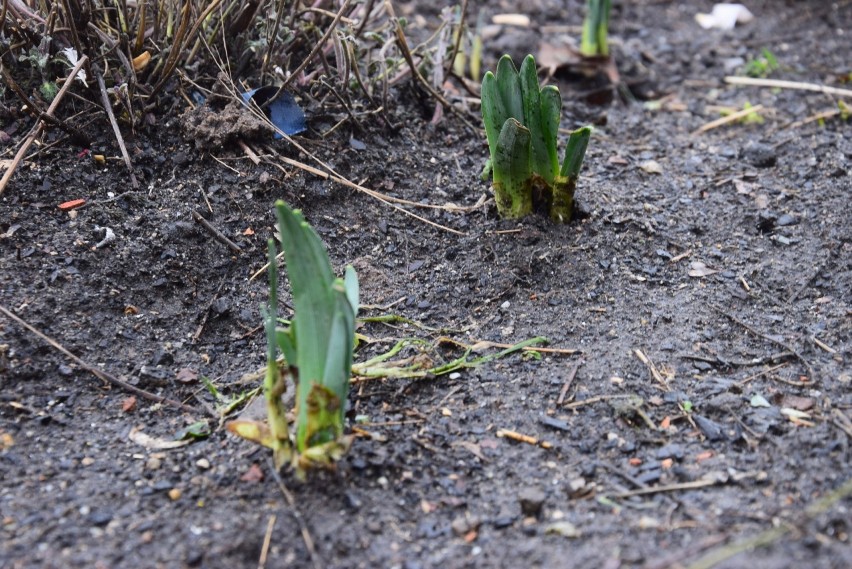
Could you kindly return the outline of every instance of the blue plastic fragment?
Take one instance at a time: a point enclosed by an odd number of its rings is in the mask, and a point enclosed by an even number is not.
[[[266,111],[272,123],[283,132],[288,135],[298,134],[306,130],[306,120],[304,112],[296,102],[294,97],[289,92],[281,92],[278,97],[267,106]],[[259,106],[263,105],[278,92],[278,88],[273,86],[264,86],[241,94],[245,103],[253,100]],[[283,138],[277,131],[273,138],[278,139]]]

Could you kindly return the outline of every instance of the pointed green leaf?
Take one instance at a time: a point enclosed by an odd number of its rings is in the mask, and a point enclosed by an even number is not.
[[[548,159],[554,179],[558,171],[559,165],[558,161],[557,142],[559,125],[561,121],[562,99],[559,90],[556,86],[550,85],[543,88],[540,95],[541,123],[543,135],[548,142]]]
[[[496,79],[492,72],[488,71],[483,78],[481,89],[481,110],[490,154],[493,156],[496,151],[496,145],[502,123],[503,122],[499,122],[501,117],[505,117],[505,112],[497,88]]]
[[[524,111],[522,89],[518,71],[509,55],[504,55],[498,62],[496,74],[496,80],[498,91],[502,99],[503,106],[506,116],[500,124],[509,118],[514,118],[523,123]]]
[[[611,4],[611,0],[602,0],[598,21],[597,32],[596,31],[598,53],[605,57],[609,55],[608,40],[608,30]]]
[[[482,111],[490,153],[492,157],[496,151],[496,143],[502,126],[508,118],[514,118],[523,122],[523,108],[520,83],[517,71],[509,55],[504,55],[498,62],[496,76],[489,71],[484,75],[481,91],[481,101]]]
[[[354,337],[355,311],[353,311],[351,302],[343,288],[343,281],[337,281],[334,286],[334,292],[336,303],[336,309],[329,334],[325,373],[322,384],[329,389],[343,402],[346,398],[351,374]],[[343,410],[341,405],[340,414],[340,420],[342,426]]]
[[[589,142],[592,130],[592,126],[586,126],[574,131],[570,136],[560,174],[560,176],[573,179],[577,178],[579,174]]]
[[[267,362],[277,359],[277,346],[275,330],[277,315],[278,295],[277,297],[278,277],[277,252],[274,240],[269,238],[267,251],[268,261],[268,277],[269,295],[267,307],[262,313],[267,341]]]
[[[521,217],[530,213],[532,209],[532,180],[529,157],[530,151],[530,131],[516,120],[509,118],[501,130],[497,145],[497,151],[493,163],[493,186],[495,194],[495,200],[501,217],[514,218]]]
[[[531,170],[541,176],[548,184],[552,183],[558,169],[558,161],[556,153],[556,140],[555,133],[550,134],[544,124],[551,120],[542,116],[541,90],[539,85],[536,66],[532,55],[528,55],[524,60],[520,69],[520,78],[524,109],[524,124],[530,132],[531,140]]]
[[[597,41],[596,37],[597,23],[597,13],[596,6],[600,0],[588,0],[587,5],[587,12],[583,22],[581,40],[580,51],[582,55],[589,57],[597,55]]]
[[[268,269],[269,301],[268,299],[269,312],[273,314],[274,319],[277,314],[278,297],[277,293],[279,273],[278,274],[277,254],[277,250],[274,239],[269,238],[268,243],[267,253]]]
[[[298,353],[296,345],[293,325],[291,323],[291,326],[285,329],[279,328],[276,331],[277,344],[283,355],[286,363],[288,367],[298,368]]]
[[[584,20],[583,27],[580,50],[582,55],[589,57],[602,56],[607,56],[609,52],[608,47],[608,34],[609,16],[611,8],[611,0],[587,0],[587,12]]]
[[[359,285],[356,272],[351,265],[347,265],[344,275],[344,286],[347,298],[352,308],[353,313],[357,314],[359,307]]]

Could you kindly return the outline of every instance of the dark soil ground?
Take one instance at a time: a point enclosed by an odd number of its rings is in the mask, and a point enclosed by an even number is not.
[[[265,567],[676,567],[758,535],[766,542],[718,564],[719,568],[852,567],[852,501],[847,497],[809,510],[849,480],[852,427],[852,225],[849,220],[852,129],[838,118],[794,124],[837,104],[821,93],[725,85],[726,63],[771,49],[782,66],[771,77],[842,86],[848,76],[852,7],[848,2],[751,2],[757,20],[730,32],[700,30],[692,18],[710,2],[616,2],[611,33],[623,79],[663,105],[565,103],[563,126],[597,123],[578,191],[585,215],[561,227],[537,215],[518,222],[497,220],[493,202],[462,212],[417,208],[416,213],[464,234],[455,234],[421,223],[363,194],[286,166],[253,165],[237,147],[200,151],[169,115],[128,143],[143,188],[133,192],[118,158],[101,168],[67,144],[49,148],[21,168],[0,202],[0,303],[89,363],[148,391],[182,401],[195,413],[151,402],[104,383],[6,316],[0,317],[0,567],[256,567],[271,527]],[[263,264],[276,198],[301,208],[323,238],[337,267],[351,262],[359,272],[364,305],[363,315],[398,313],[468,344],[483,340],[512,343],[544,334],[553,348],[580,350],[575,356],[543,352],[540,359],[516,354],[455,375],[417,380],[359,380],[349,402],[374,438],[358,438],[336,473],[317,473],[301,484],[288,472],[280,478],[296,499],[290,508],[264,451],[233,437],[212,419],[210,435],[180,448],[152,450],[139,443],[138,431],[163,439],[208,416],[214,402],[198,377],[207,376],[228,396],[251,388],[240,378],[264,365],[259,306],[266,297],[264,279],[248,280]],[[405,127],[393,134],[374,116],[363,133],[341,130],[323,141],[318,134],[344,115],[308,107],[310,130],[298,139],[346,177],[394,197],[432,204],[474,205],[489,189],[477,176],[487,153],[483,136],[470,132],[452,115],[430,126],[432,102],[400,84],[391,117]],[[575,31],[583,18],[576,2],[491,2],[487,14],[522,10],[531,17],[531,28],[506,28],[490,41],[485,63],[490,68],[504,50],[517,56],[536,51],[540,37],[558,42],[558,24]],[[719,116],[713,104],[741,109],[746,102],[767,107],[763,124],[732,124],[696,136],[692,131]],[[413,326],[369,324],[359,330],[372,338],[437,337]],[[232,251],[193,219],[194,210],[241,247]],[[119,157],[113,136],[104,128],[92,150]],[[403,6],[433,28],[436,7]],[[56,205],[78,197],[89,203],[69,216]],[[539,446],[497,436],[504,429],[538,439]],[[557,77],[566,101],[585,88]],[[390,346],[386,342],[360,348],[359,361]],[[3,158],[10,158],[27,127],[21,125]],[[282,142],[277,152],[307,161]],[[98,248],[109,227],[116,239]]]

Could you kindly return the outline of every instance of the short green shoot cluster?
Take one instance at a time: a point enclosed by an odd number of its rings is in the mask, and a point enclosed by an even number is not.
[[[281,242],[284,250],[295,313],[288,328],[278,326],[277,309],[278,273],[274,240],[268,242],[269,272],[269,301],[263,312],[267,343],[267,365],[264,387],[267,410],[267,422],[236,420],[228,423],[228,429],[242,437],[272,449],[276,469],[289,462],[302,477],[306,470],[315,466],[332,467],[349,447],[351,438],[344,436],[344,414],[351,374],[355,335],[355,319],[358,308],[358,283],[354,268],[348,266],[343,279],[335,278],[327,253],[320,238],[299,213],[280,201],[276,204]],[[295,435],[291,436],[287,418],[287,407],[282,400],[289,378],[296,384]],[[278,361],[279,353],[283,355],[283,366]]]
[[[608,57],[609,53],[608,38],[608,30],[611,4],[611,0],[587,0],[587,11],[583,25],[580,50],[581,54],[586,57]]]
[[[571,133],[564,158],[560,167],[557,155],[557,136],[561,118],[562,100],[558,87],[552,86],[540,87],[533,55],[526,56],[518,72],[510,56],[504,55],[498,62],[496,73],[486,72],[482,84],[482,112],[490,154],[490,159],[483,174],[486,178],[490,167],[493,173],[492,185],[499,214],[505,218],[518,218],[532,213],[534,201],[541,203],[554,221],[561,223],[571,221],[576,184],[591,134],[591,127],[586,126]]]
[[[765,78],[775,71],[779,69],[779,64],[774,54],[768,48],[762,48],[761,54],[757,57],[748,61],[743,69],[746,76],[758,78]]]

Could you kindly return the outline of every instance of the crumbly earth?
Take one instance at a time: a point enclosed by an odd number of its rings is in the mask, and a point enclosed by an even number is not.
[[[346,113],[305,100],[310,130],[297,140],[343,176],[394,198],[432,205],[455,204],[463,211],[401,206],[458,234],[428,225],[357,191],[286,164],[264,147],[308,164],[311,160],[283,142],[249,141],[263,160],[255,165],[237,145],[201,150],[181,132],[177,116],[164,115],[127,141],[141,189],[133,190],[109,128],[96,133],[94,152],[109,156],[104,168],[65,143],[45,150],[21,167],[0,201],[0,304],[83,360],[146,391],[184,402],[192,411],[156,404],[102,381],[6,316],[0,314],[0,567],[255,567],[263,558],[266,567],[677,567],[777,528],[763,543],[718,563],[718,568],[852,567],[850,499],[831,495],[849,480],[852,412],[852,225],[849,220],[852,129],[838,117],[801,123],[838,105],[822,93],[725,85],[723,78],[767,46],[781,64],[771,77],[843,87],[849,76],[850,3],[765,1],[749,3],[757,20],[729,32],[700,30],[692,16],[711,2],[616,2],[611,27],[622,79],[661,104],[586,104],[584,85],[556,72],[566,102],[562,126],[597,124],[577,193],[585,215],[560,227],[537,215],[518,221],[499,221],[478,173],[487,154],[484,138],[451,114],[430,125],[434,102],[407,83],[397,85],[389,118],[403,128],[391,132],[376,114],[363,118],[364,133],[347,124],[321,138]],[[358,348],[361,362],[404,337],[513,343],[543,334],[551,347],[579,353],[514,354],[453,375],[419,379],[357,380],[348,402],[363,431],[335,473],[317,473],[302,484],[286,471],[277,481],[266,452],[232,436],[210,414],[216,403],[200,379],[206,376],[229,398],[257,385],[241,378],[264,364],[259,307],[266,297],[264,278],[250,278],[263,264],[276,198],[301,208],[325,241],[336,268],[352,262],[361,276],[363,315],[398,314],[441,333],[402,324],[364,324],[359,331],[378,342]],[[489,40],[486,67],[502,53],[536,53],[539,36],[556,44],[565,30],[576,35],[583,14],[577,2],[489,2],[485,15],[521,10],[531,17],[531,28],[505,28]],[[734,123],[698,135],[692,131],[719,116],[718,105],[741,110],[746,102],[764,106],[763,123]],[[174,449],[147,448],[139,433],[171,441],[182,428],[208,420],[210,435]],[[404,6],[429,29],[437,24],[436,9],[423,3]],[[196,211],[241,248],[233,251],[194,220]],[[69,214],[56,206],[79,197],[88,205]],[[536,445],[501,436],[507,429],[534,438]],[[432,358],[460,355],[446,343]],[[808,508],[827,496],[832,500],[817,511]],[[17,125],[16,144],[29,127]]]

